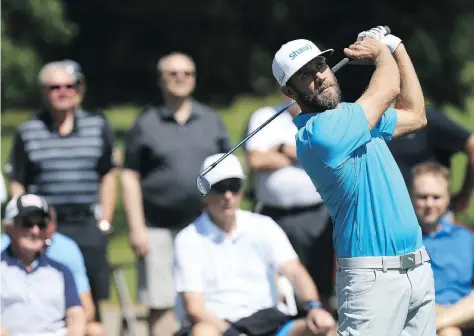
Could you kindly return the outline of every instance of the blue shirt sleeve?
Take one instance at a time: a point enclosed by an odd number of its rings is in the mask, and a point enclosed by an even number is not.
[[[72,274],[70,270],[65,266],[63,266],[61,270],[63,274],[64,278],[65,286],[65,297],[66,309],[68,309],[75,306],[82,306]]]
[[[83,256],[79,248],[75,242],[66,238],[63,240],[58,239],[57,242],[62,244],[58,246],[54,246],[57,253],[62,253],[63,255],[61,259],[57,258],[60,260],[68,267],[71,272],[73,277],[79,294],[85,293],[90,291],[90,286],[89,281],[87,275],[85,264]],[[54,258],[53,254],[49,256]],[[54,245],[54,239],[53,242]]]
[[[396,110],[392,108],[388,108],[384,113],[379,121],[375,126],[371,132],[373,137],[381,137],[387,141],[391,140],[397,124],[398,116]]]
[[[326,111],[315,116],[312,120],[312,124],[307,128],[311,146],[323,162],[332,168],[336,168],[346,161],[355,150],[369,142],[372,137],[366,116],[361,105],[356,103],[342,103],[340,108]]]

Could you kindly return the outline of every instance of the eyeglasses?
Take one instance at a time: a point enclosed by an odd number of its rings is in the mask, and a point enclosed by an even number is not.
[[[33,220],[34,219],[27,217],[23,217],[25,218],[20,218],[17,223],[21,227],[26,229],[30,229],[35,227],[36,226],[37,226],[42,230],[46,228],[48,223],[46,216],[42,219],[38,220],[37,219]]]
[[[179,76],[177,75],[184,75],[186,77],[194,77],[195,75],[195,71],[166,71],[168,72],[164,72],[168,75],[175,78]]]
[[[73,89],[77,89],[78,87],[78,82],[72,84],[68,84],[58,85],[60,84],[52,85],[45,86],[47,87],[49,91],[56,91],[64,88],[65,89],[69,89],[67,90]]]
[[[229,191],[233,194],[237,194],[242,188],[242,180],[237,178],[233,178],[229,179],[223,180],[213,185],[212,184],[211,191],[212,193],[221,195],[227,193],[225,192]]]

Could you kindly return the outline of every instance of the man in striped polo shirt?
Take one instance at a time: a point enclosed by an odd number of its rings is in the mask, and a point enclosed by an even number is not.
[[[106,237],[100,227],[109,227],[115,205],[115,166],[112,158],[114,139],[112,132],[105,119],[101,116],[90,113],[79,107],[82,99],[81,83],[82,77],[77,67],[71,67],[69,60],[46,64],[40,72],[38,78],[45,107],[31,118],[20,126],[15,137],[6,170],[11,180],[10,187],[11,196],[19,195],[26,192],[44,196],[50,205],[54,206],[57,211],[57,230],[75,240],[83,253],[96,309],[96,319],[100,321],[98,302],[108,297],[109,292],[108,271],[106,255]]]

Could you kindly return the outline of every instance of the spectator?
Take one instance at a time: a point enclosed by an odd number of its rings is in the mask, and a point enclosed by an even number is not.
[[[292,120],[300,111],[299,106],[295,104],[260,131],[246,143],[248,162],[255,179],[255,195],[257,203],[256,211],[275,220],[288,237],[299,258],[318,287],[322,300],[326,304],[333,291],[334,265],[334,250],[332,240],[332,227],[327,209],[308,176],[298,163],[296,155],[296,144],[295,137],[297,129]],[[248,133],[252,132],[277,112],[283,105],[275,107],[269,106],[261,108],[254,112],[249,121]],[[288,103],[291,99],[285,98],[284,104]]]
[[[474,293],[471,286],[474,279],[474,234],[468,230],[446,220],[443,216],[447,210],[450,199],[449,190],[449,170],[440,164],[433,162],[425,162],[413,167],[413,181],[411,192],[414,205],[423,234],[423,243],[426,247],[430,255],[435,281],[435,295],[437,307],[437,328],[439,336],[452,336],[461,335],[461,327],[469,323],[474,324]]]
[[[136,121],[127,138],[122,177],[122,195],[127,216],[130,234],[130,242],[138,258],[138,290],[139,300],[150,308],[149,325],[150,335],[171,335],[178,327],[173,309],[175,298],[172,270],[173,239],[177,231],[192,221],[202,211],[202,203],[196,188],[196,178],[201,163],[208,155],[228,150],[230,146],[228,136],[223,123],[215,111],[193,99],[191,95],[195,87],[195,64],[189,56],[179,53],[172,53],[159,60],[157,67],[164,104],[159,106],[148,106]]]
[[[27,194],[11,200],[6,207],[4,224],[5,229],[11,240],[11,244],[1,255],[1,307],[2,335],[57,335],[80,336],[84,335],[86,322],[84,313],[71,272],[66,266],[51,259],[43,253],[44,242],[44,235],[49,219],[48,207],[44,199],[35,195]]]
[[[204,200],[207,209],[192,224],[184,229],[177,235],[175,245],[175,269],[176,291],[181,294],[184,310],[193,324],[182,329],[178,335],[188,335],[192,331],[192,336],[233,335],[305,335],[326,334],[334,331],[335,323],[331,315],[321,307],[316,287],[306,270],[299,260],[287,237],[278,225],[269,217],[239,209],[243,191],[242,187],[245,176],[237,156],[230,155],[206,175],[212,186],[210,193]],[[283,313],[277,309],[277,300],[274,294],[274,275],[276,271],[289,279],[305,306],[307,314],[306,319],[296,319]],[[217,154],[209,157],[203,162],[203,170],[223,155]]]
[[[57,230],[73,239],[79,246],[84,258],[96,312],[96,320],[100,321],[99,302],[109,296],[109,278],[106,245],[106,237],[99,227],[106,229],[110,227],[115,205],[115,189],[116,179],[113,158],[114,137],[106,120],[101,116],[90,113],[79,107],[82,97],[80,77],[77,72],[71,69],[69,61],[48,63],[41,70],[38,77],[41,86],[45,108],[20,126],[15,137],[6,171],[11,179],[10,192],[12,196],[27,192],[44,196],[50,205],[55,207],[57,214]]]
[[[450,169],[451,165],[451,159],[454,154],[459,153],[466,153],[468,157],[468,163],[465,172],[465,177],[460,191],[451,198],[451,210],[454,212],[461,212],[467,209],[474,186],[474,134],[463,127],[459,126],[444,115],[442,111],[434,108],[428,108],[426,112],[428,123],[424,129],[401,138],[395,139],[387,143],[401,171],[407,185],[410,186],[412,182],[411,174],[411,170],[416,164],[427,161],[435,161]]]
[[[106,334],[104,327],[101,323],[94,321],[95,317],[95,308],[90,289],[90,285],[87,276],[84,260],[79,248],[77,244],[71,239],[61,233],[55,232],[56,228],[56,213],[53,207],[49,207],[48,214],[48,223],[45,229],[40,233],[41,237],[45,242],[44,251],[46,256],[52,260],[66,266],[71,272],[80,298],[85,311],[85,315],[87,320],[86,336],[100,336]],[[1,250],[4,251],[10,244],[10,237],[6,234],[2,234],[1,239]]]

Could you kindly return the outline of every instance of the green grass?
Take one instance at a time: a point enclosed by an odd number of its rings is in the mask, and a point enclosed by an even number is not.
[[[252,112],[265,105],[274,105],[280,102],[280,97],[276,96],[264,97],[266,98],[244,97],[237,98],[229,108],[217,108],[223,118],[234,144],[238,143],[243,137],[246,124]],[[134,261],[134,256],[129,246],[126,227],[125,217],[119,193],[117,196],[117,206],[114,221],[115,233],[110,242],[108,248],[110,263],[117,263]],[[13,135],[10,131],[29,118],[31,112],[14,110],[16,111],[7,111],[2,115],[1,154],[1,163],[3,168],[11,148]],[[133,106],[113,106],[104,111],[114,129],[121,131],[127,130],[133,123],[140,109]],[[447,106],[446,110],[450,118],[474,131],[474,97],[467,100],[467,108],[470,113],[464,114],[452,107]],[[458,190],[463,179],[466,160],[464,155],[457,155],[453,161],[452,175],[453,191]],[[132,299],[136,299],[136,273],[134,268],[125,269],[126,278],[130,289]],[[474,197],[466,214],[459,214],[458,219],[467,224],[474,224]],[[112,285],[110,302],[117,302],[117,295]],[[241,149],[235,152],[245,163],[244,153]],[[118,136],[117,146],[123,149],[123,139]],[[243,207],[248,209],[251,205],[248,200],[244,200]]]

